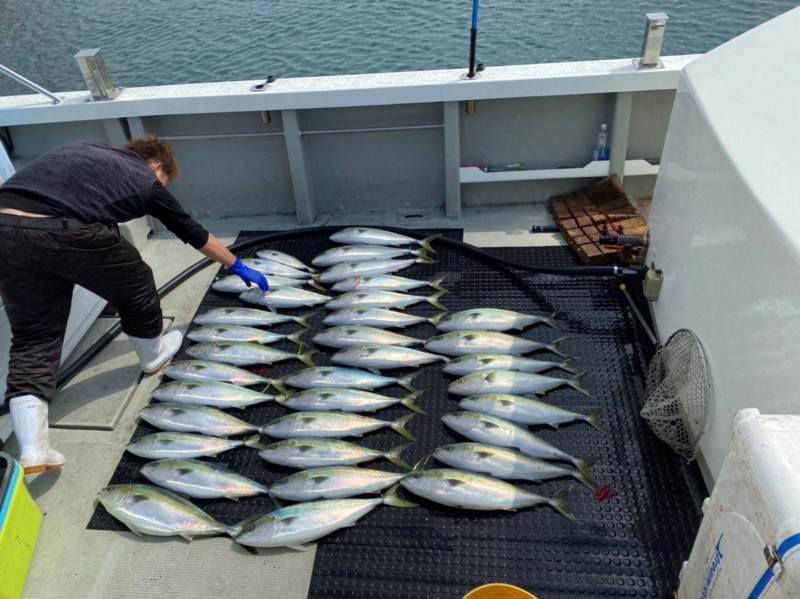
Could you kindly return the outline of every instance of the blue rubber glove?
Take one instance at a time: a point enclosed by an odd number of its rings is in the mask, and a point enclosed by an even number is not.
[[[269,291],[269,285],[265,276],[261,273],[244,265],[238,257],[234,263],[234,264],[227,268],[226,270],[231,273],[240,276],[249,288],[253,282],[264,291]]]

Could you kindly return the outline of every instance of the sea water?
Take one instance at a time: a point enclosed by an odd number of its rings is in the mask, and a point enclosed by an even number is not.
[[[53,92],[87,89],[73,55],[82,49],[99,48],[116,87],[127,87],[234,80],[261,80],[272,74],[279,78],[381,72],[396,72],[467,67],[474,0],[59,0],[0,0],[0,63]],[[669,18],[661,55],[701,54],[797,5],[796,0],[755,0],[715,3],[704,0],[670,0],[641,2],[630,0],[482,0],[478,13],[477,61],[487,66],[633,57],[640,56],[647,12],[666,12]],[[0,73],[0,95],[28,94],[30,90]]]

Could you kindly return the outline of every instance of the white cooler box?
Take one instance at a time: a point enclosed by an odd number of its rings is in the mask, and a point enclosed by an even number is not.
[[[800,416],[779,416],[761,415],[755,408],[739,411],[734,420],[731,445],[711,496],[703,504],[704,517],[689,559],[682,566],[678,599],[771,599],[800,597],[800,441]]]

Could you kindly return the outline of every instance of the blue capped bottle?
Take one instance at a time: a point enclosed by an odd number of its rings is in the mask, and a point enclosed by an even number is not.
[[[607,133],[607,124],[603,123],[601,125],[597,140],[593,149],[593,161],[608,160],[609,155]]]

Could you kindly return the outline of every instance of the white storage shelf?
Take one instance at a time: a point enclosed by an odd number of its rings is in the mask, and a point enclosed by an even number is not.
[[[515,181],[604,177],[609,175],[609,161],[593,161],[583,167],[573,168],[566,168],[486,172],[476,166],[460,167],[460,183],[483,183]],[[626,160],[624,174],[626,176],[649,175],[658,175],[659,166],[642,159]]]

